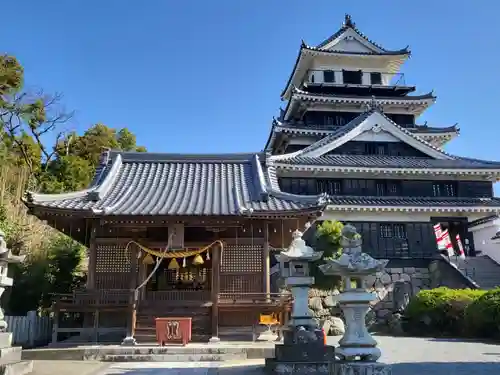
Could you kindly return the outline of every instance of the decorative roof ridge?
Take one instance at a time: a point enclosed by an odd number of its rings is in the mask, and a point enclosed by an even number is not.
[[[364,195],[339,195],[334,197],[345,199],[356,198],[384,200],[404,199],[408,201],[418,200],[419,201],[436,201],[445,202],[468,201],[479,201],[484,202],[500,200],[500,197],[440,197],[418,196],[384,196],[370,195],[372,196]]]
[[[485,163],[486,164],[496,165],[499,164],[500,166],[500,161],[496,161],[486,160],[474,158],[457,156],[453,156],[457,159],[469,161]]]
[[[99,177],[95,179],[95,182],[88,188],[79,191],[53,194],[35,193],[31,191],[26,191],[23,198],[27,203],[31,203],[39,201],[48,202],[79,198],[87,198],[94,201],[98,201],[104,196],[111,186],[117,174],[122,163],[120,155],[116,155],[112,160],[111,166],[107,174],[106,173],[109,164],[105,166],[99,173]]]
[[[31,191],[25,191],[24,196],[22,200],[27,203],[33,203],[38,201],[48,202],[61,200],[78,198],[82,198],[86,197],[86,195],[94,190],[94,188],[86,189],[74,192],[60,193],[50,194],[38,193]]]
[[[305,44],[302,44],[302,50],[308,50],[314,52],[318,52],[326,54],[335,55],[333,54],[348,55],[373,56],[411,56],[411,52],[408,45],[405,48],[397,50],[388,50],[381,52],[365,52],[349,51],[327,50]]]
[[[272,157],[271,153],[267,153],[269,154],[266,154],[266,168],[264,176],[265,176],[265,180],[267,185],[270,189],[268,190],[280,190],[279,185],[276,174],[276,167],[272,158]]]
[[[234,197],[235,202],[235,206],[240,215],[246,214],[250,214],[253,212],[253,208],[248,208],[242,204],[242,198],[240,195],[239,189],[236,188],[236,186],[233,186],[232,189]]]
[[[271,190],[269,192],[270,196],[281,199],[295,202],[316,204],[319,206],[326,205],[330,201],[330,197],[328,194],[324,193],[316,195],[300,195],[288,193],[284,192],[280,190]]]
[[[330,134],[336,131],[344,125],[336,126],[332,126],[329,128],[323,128],[319,126],[303,124],[283,122],[276,121],[272,126],[271,132],[303,132],[307,133]],[[417,125],[410,127],[404,128],[419,135],[423,134],[425,135],[427,134],[431,135],[435,134],[438,135],[442,133],[449,133],[460,134],[460,129],[456,124],[451,126],[439,127],[435,127],[423,125]]]
[[[208,154],[192,154],[188,153],[184,154],[180,153],[165,153],[143,152],[134,152],[112,151],[113,156],[116,155],[121,155],[122,161],[125,163],[132,162],[186,162],[193,161],[201,163],[205,162],[210,163],[214,163],[248,162],[256,155],[263,157],[262,152],[232,153]]]
[[[313,93],[300,89],[293,85],[292,90],[292,95],[295,94],[305,95],[317,97],[345,98],[359,99],[362,100],[368,99],[369,100],[373,100],[373,96],[367,97],[369,96],[351,95],[345,94],[341,95],[333,94]],[[399,97],[383,96],[376,96],[375,99],[378,100],[395,100],[395,101],[408,99],[411,100],[430,99],[434,99],[438,98],[434,94],[434,90],[432,90],[424,94],[418,95],[408,95]]]
[[[310,156],[299,156],[303,159],[309,159],[313,160],[325,157],[333,157],[342,159],[343,158],[347,159],[359,157],[367,157],[371,159],[378,159],[385,160],[389,159],[406,160],[416,160],[414,159],[428,160],[428,158],[416,156],[404,156],[382,155],[366,155],[344,154],[330,154],[332,155]],[[279,159],[272,162],[279,162]]]
[[[358,116],[339,129],[318,141],[308,146],[303,149],[298,151],[299,154],[306,154],[311,151],[315,150],[327,144],[336,138],[342,133],[346,134],[355,128],[365,120],[377,110],[375,109],[369,109]]]
[[[280,98],[281,96],[282,100],[287,91],[293,79],[295,71],[302,57],[302,52],[306,46],[305,42],[302,39],[301,44],[297,57],[293,68],[291,73],[290,74],[286,84],[284,88],[281,93]]]
[[[254,155],[252,159],[252,165],[254,185],[257,189],[257,192],[261,201],[267,201],[269,196],[266,182],[264,174],[262,168],[261,161],[258,155]]]
[[[104,197],[111,187],[118,174],[119,171],[122,164],[122,159],[120,154],[118,154],[114,157],[109,171],[102,182],[100,182],[100,177],[98,182],[93,190],[87,193],[87,198],[94,201],[98,201]],[[106,166],[101,173],[102,174],[106,168]]]
[[[458,133],[460,132],[460,128],[458,124],[459,123],[456,123],[452,125],[442,127],[432,126],[428,126],[426,123],[422,125],[415,124],[411,127],[406,128],[409,130],[429,130],[431,134],[433,132],[439,133],[440,132],[445,133],[454,132]]]
[[[438,152],[450,159],[456,159],[456,157],[444,151],[440,148],[433,145],[429,142],[419,137],[410,131],[402,127],[396,123],[391,119],[384,114],[381,110],[377,109],[374,110],[386,119],[386,120],[394,126],[400,131],[405,134],[408,135],[417,141]]]
[[[299,155],[303,155],[316,150],[324,146],[340,137],[344,136],[356,128],[370,116],[375,113],[380,114],[389,124],[393,125],[396,130],[422,144],[448,159],[455,159],[456,157],[431,144],[431,143],[402,127],[386,116],[380,109],[375,97],[372,97],[372,102],[368,105],[369,109],[361,114],[339,129],[301,150],[289,154],[277,155],[272,159],[277,160],[282,160],[291,158]]]
[[[495,220],[500,218],[499,212],[495,214],[486,216],[473,221],[468,224],[468,228],[470,228],[484,224]]]
[[[350,29],[351,29],[356,33],[363,39],[377,48],[382,51],[387,52],[391,51],[386,49],[379,44],[369,38],[357,28],[355,22],[352,21],[351,15],[345,13],[344,21],[341,28],[336,32],[332,35],[315,47],[318,48],[322,48],[331,42],[339,37],[345,32]],[[409,46],[404,49],[408,50]]]

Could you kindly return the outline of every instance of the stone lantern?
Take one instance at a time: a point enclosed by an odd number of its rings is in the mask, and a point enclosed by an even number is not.
[[[343,253],[338,259],[328,260],[318,268],[326,275],[341,276],[344,284],[344,291],[336,297],[345,318],[346,330],[339,342],[339,346],[336,350],[336,354],[342,361],[339,365],[339,374],[349,374],[354,373],[365,374],[387,374],[391,372],[388,365],[375,362],[382,356],[376,341],[371,335],[366,327],[365,318],[370,306],[370,302],[376,298],[374,294],[366,290],[365,280],[367,276],[383,271],[389,260],[377,260],[361,251],[362,240],[355,227],[351,225],[344,225],[341,242]]]
[[[32,361],[21,361],[21,347],[15,348],[11,347],[12,339],[12,333],[7,331],[8,326],[5,320],[3,308],[0,308],[0,351],[9,354],[4,361],[0,361],[0,373],[21,375],[29,373],[32,371],[33,365]],[[8,276],[8,265],[11,263],[19,263],[23,261],[26,256],[19,256],[13,255],[7,247],[4,237],[4,233],[0,230],[0,298],[5,290],[5,288],[13,285],[13,279]]]
[[[266,369],[268,373],[279,374],[309,374],[313,372],[324,373],[331,373],[334,361],[334,348],[325,345],[324,334],[318,327],[308,309],[308,296],[310,287],[314,282],[314,277],[309,275],[311,263],[320,259],[324,252],[317,252],[306,244],[302,237],[303,233],[297,230],[292,234],[292,242],[288,249],[275,256],[280,265],[281,275],[285,282],[285,287],[291,290],[293,303],[291,318],[287,327],[283,327],[283,343],[275,346],[275,358],[266,359]]]

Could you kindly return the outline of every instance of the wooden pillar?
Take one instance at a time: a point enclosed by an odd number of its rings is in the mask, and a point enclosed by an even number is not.
[[[141,257],[139,265],[138,282],[137,284],[140,285],[142,284],[147,276],[147,265],[142,263],[142,259],[145,257]],[[139,290],[139,295],[138,297],[141,301],[145,299],[146,295],[146,290],[147,286],[146,285]]]
[[[56,305],[54,309],[53,323],[52,328],[52,344],[56,344],[58,342],[59,324],[60,316],[59,311],[59,307]]]
[[[131,292],[130,299],[129,315],[127,331],[128,335],[126,337],[133,338],[135,334],[136,317],[137,301],[138,296],[135,290],[138,286],[137,281],[137,273],[138,257],[137,259],[138,250],[137,245],[130,246],[130,282],[129,287]]]
[[[212,336],[211,341],[219,341],[219,310],[218,306],[219,302],[220,284],[221,253],[223,249],[219,246],[214,246],[212,253],[212,282],[211,286],[212,314],[212,322],[211,326]]]
[[[96,237],[96,233],[97,229],[94,221],[92,220],[90,224],[91,225],[88,255],[89,257],[88,269],[87,280],[87,286],[86,284],[87,289],[95,289],[96,268],[97,262],[97,254]]]
[[[137,286],[137,280],[138,274],[137,270],[138,266],[138,260],[137,256],[138,254],[138,250],[136,245],[132,245],[131,247],[130,245],[130,258],[131,266],[130,264],[131,269],[130,270],[131,274],[130,281],[130,289],[134,291]]]
[[[271,291],[270,280],[270,259],[269,236],[269,223],[265,221],[264,226],[264,230],[263,259],[262,258],[263,265],[263,292],[266,293],[266,298],[268,298]]]

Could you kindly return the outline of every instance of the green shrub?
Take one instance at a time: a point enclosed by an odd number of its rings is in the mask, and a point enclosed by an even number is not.
[[[485,293],[481,296],[473,301],[467,308],[465,312],[465,318],[468,332],[476,337],[500,339],[500,288],[496,288]]]
[[[460,336],[466,334],[465,311],[468,305],[483,295],[486,291],[467,289],[451,289],[444,287],[434,289],[421,291],[415,296],[411,300],[405,311],[406,322],[405,327],[408,332],[421,335],[453,335]]]

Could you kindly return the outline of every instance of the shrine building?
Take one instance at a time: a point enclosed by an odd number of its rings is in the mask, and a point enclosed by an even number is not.
[[[408,48],[389,50],[371,40],[358,29],[350,16],[346,16],[342,28],[315,47],[301,43],[297,58],[281,95],[286,104],[274,120],[263,153],[208,155],[139,153],[104,150],[92,184],[83,191],[58,194],[27,193],[25,202],[31,213],[89,248],[89,266],[86,290],[56,299],[57,312],[82,311],[93,316],[92,324],[77,328],[56,327],[61,334],[125,335],[132,330],[139,342],[154,341],[153,316],[190,316],[193,320],[193,339],[203,340],[254,324],[263,311],[286,310],[288,302],[277,291],[272,279],[272,252],[288,246],[292,232],[315,220],[337,220],[355,225],[362,236],[364,251],[377,258],[392,259],[432,259],[438,253],[433,226],[438,223],[450,232],[453,241],[457,233],[464,240],[468,257],[475,254],[473,233],[468,231],[469,223],[494,214],[500,209],[500,199],[493,196],[493,184],[500,176],[500,163],[451,155],[442,148],[460,133],[457,125],[438,127],[417,120],[437,99],[432,91],[416,94],[416,87],[409,84],[400,69],[411,54]],[[131,292],[140,286],[139,295],[133,297]],[[167,258],[156,267],[159,258]]]

